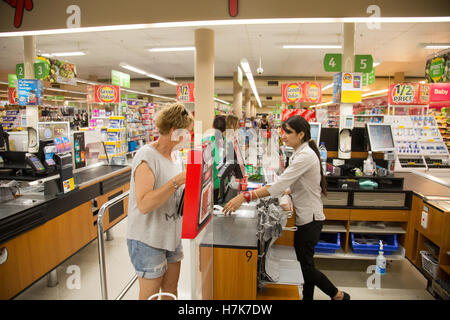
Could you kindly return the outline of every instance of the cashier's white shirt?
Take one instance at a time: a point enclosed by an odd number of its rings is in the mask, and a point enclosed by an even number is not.
[[[304,225],[313,221],[313,216],[315,221],[321,221],[325,220],[325,216],[323,212],[323,204],[321,198],[321,188],[320,183],[321,179],[320,170],[320,163],[318,158],[314,151],[310,148],[306,141],[296,150],[290,159],[288,168],[278,177],[276,181],[268,190],[271,196],[279,196],[285,191],[291,189],[291,196],[296,215],[296,226]]]

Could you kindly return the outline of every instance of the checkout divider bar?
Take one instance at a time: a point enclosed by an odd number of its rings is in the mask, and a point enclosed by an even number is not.
[[[98,247],[99,265],[100,271],[101,291],[103,300],[108,300],[107,284],[106,273],[105,252],[105,248],[103,234],[103,224],[104,216],[106,209],[116,204],[124,199],[129,196],[129,190],[112,199],[107,202],[100,208],[97,219],[97,231]],[[115,300],[121,300],[126,293],[131,287],[137,279],[137,275],[134,275],[133,277]]]

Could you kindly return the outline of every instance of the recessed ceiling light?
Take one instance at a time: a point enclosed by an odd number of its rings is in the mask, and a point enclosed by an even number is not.
[[[165,48],[152,48],[148,49],[148,51],[153,52],[172,52],[189,51],[195,51],[195,47],[167,47]]]
[[[334,49],[341,49],[342,47],[342,45],[336,44],[294,44],[290,45],[282,45],[283,49]]]

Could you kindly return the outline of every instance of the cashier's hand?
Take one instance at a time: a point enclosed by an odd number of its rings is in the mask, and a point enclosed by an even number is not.
[[[245,199],[243,195],[241,194],[232,199],[224,206],[223,211],[224,215],[230,214],[235,211],[239,209],[243,202],[245,202]]]

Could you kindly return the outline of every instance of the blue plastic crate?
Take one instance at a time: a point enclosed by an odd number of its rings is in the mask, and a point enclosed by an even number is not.
[[[397,251],[399,247],[397,240],[397,234],[381,234],[383,235],[375,234],[368,234],[350,233],[353,252],[359,254],[367,254],[378,255],[379,249],[379,240],[383,240],[383,247],[384,255],[392,255],[393,252]],[[362,234],[366,238],[374,239],[378,240],[376,244],[361,244],[356,242],[354,238],[359,238]]]
[[[320,236],[319,241],[315,247],[315,252],[320,253],[334,253],[341,247],[340,238],[340,233],[321,233]]]

